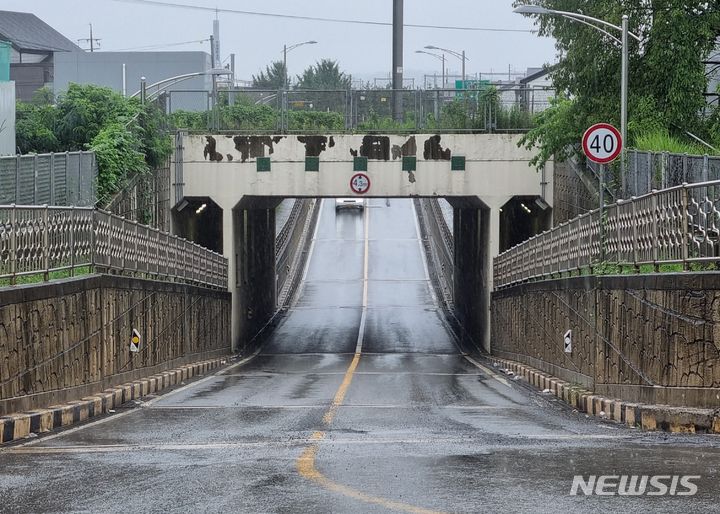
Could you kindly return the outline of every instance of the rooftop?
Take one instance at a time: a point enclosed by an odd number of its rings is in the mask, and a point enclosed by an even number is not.
[[[82,51],[78,46],[33,14],[20,12],[6,11],[0,11],[0,40],[9,41],[16,50],[29,53],[38,52],[52,52],[61,51],[65,52]]]

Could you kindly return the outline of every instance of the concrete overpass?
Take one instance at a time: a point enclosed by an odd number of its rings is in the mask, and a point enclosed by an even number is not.
[[[273,210],[283,198],[294,197],[326,198],[356,196],[377,198],[445,197],[455,208],[454,234],[457,247],[455,258],[455,305],[469,332],[489,350],[489,304],[492,287],[492,259],[503,250],[550,226],[551,218],[553,165],[540,172],[528,164],[533,154],[517,146],[520,136],[504,134],[443,134],[385,135],[370,134],[286,135],[190,135],[179,133],[174,158],[174,232],[192,239],[231,258],[229,287],[233,294],[233,347],[237,348],[245,333],[246,320],[267,318],[275,304],[272,294],[274,238],[264,236],[274,233]],[[352,190],[351,181],[360,172],[369,179],[369,188],[361,196]],[[500,234],[502,226],[524,227],[515,239]],[[210,213],[202,221],[195,216],[198,209]],[[525,217],[520,224],[512,213],[520,211]]]

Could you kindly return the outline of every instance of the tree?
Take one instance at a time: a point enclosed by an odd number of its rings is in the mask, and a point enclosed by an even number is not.
[[[322,59],[314,65],[307,68],[302,75],[297,77],[298,83],[298,88],[303,89],[326,90],[347,90],[351,88],[351,80],[350,76],[340,71],[339,63],[330,59]]]
[[[282,61],[274,61],[269,65],[267,66],[265,72],[261,71],[257,76],[253,74],[253,87],[261,89],[270,89],[275,90],[284,89],[287,75],[285,66]]]
[[[677,134],[689,131],[702,135],[708,135],[709,127],[701,114],[705,105],[704,94],[707,88],[707,79],[703,62],[711,51],[720,32],[720,12],[714,2],[699,3],[676,0],[534,0],[516,3],[530,3],[555,10],[579,12],[620,25],[623,13],[630,16],[630,29],[644,40],[642,46],[631,39],[629,115],[629,144],[648,131],[661,130]],[[521,143],[529,148],[540,148],[534,164],[541,165],[554,155],[558,158],[566,157],[566,147],[581,140],[583,130],[595,122],[605,121],[619,124],[620,74],[621,49],[611,39],[596,30],[566,18],[542,14],[538,19],[539,35],[555,37],[560,63],[552,72],[553,82],[561,97],[540,117],[538,127],[528,133]]]

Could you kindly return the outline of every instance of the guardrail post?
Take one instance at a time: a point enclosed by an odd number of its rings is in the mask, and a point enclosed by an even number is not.
[[[48,281],[49,279],[50,260],[49,259],[49,209],[47,204],[45,204],[43,210],[43,234],[42,232],[43,244],[42,248],[43,256],[43,269],[44,267],[43,277],[44,281]]]
[[[52,206],[56,204],[55,195],[55,154],[54,152],[50,154],[50,174],[49,178],[50,184],[50,193],[49,202]]]
[[[639,273],[640,271],[638,251],[638,227],[636,197],[631,197],[632,215],[633,237],[632,245],[633,259],[633,265],[635,273]]]
[[[19,153],[16,157],[16,162],[15,185],[15,199],[14,204],[21,204],[23,203],[20,198],[21,189],[20,180],[20,168],[21,156]]]
[[[658,232],[657,191],[652,189],[651,196],[652,229],[653,253],[653,261],[654,271],[657,272],[659,271],[659,266],[658,262],[659,258],[659,247],[657,243],[658,239]]]
[[[709,179],[709,157],[706,153],[703,157],[702,182],[707,182]]]
[[[121,216],[121,230],[120,234],[121,256],[121,273],[125,273],[124,272],[126,265],[126,249],[125,218]]]
[[[39,155],[35,154],[33,160],[33,204],[37,206],[40,202],[38,199],[38,156]]]
[[[75,240],[74,236],[75,228],[75,207],[73,204],[70,211],[70,232],[69,236],[70,254],[71,265],[70,268],[70,277],[74,276],[75,266]]]
[[[10,233],[10,262],[11,282],[12,286],[16,284],[17,262],[17,213],[16,206],[13,202],[11,206],[10,217],[11,232]]]
[[[97,242],[96,233],[97,222],[96,217],[97,212],[96,209],[92,209],[91,214],[91,230],[90,235],[91,239],[90,252],[90,272],[92,273],[96,271],[96,246]]]
[[[684,183],[681,190],[681,207],[682,233],[682,253],[683,271],[689,271],[689,264],[688,260],[689,256],[689,230],[690,228],[688,222],[688,184]]]

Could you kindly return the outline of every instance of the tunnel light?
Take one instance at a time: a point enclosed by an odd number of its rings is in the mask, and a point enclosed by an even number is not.
[[[207,208],[207,204],[203,203],[196,211],[196,214],[200,214]]]
[[[525,203],[520,203],[521,207],[528,213],[531,214],[532,212],[533,211],[524,204]]]

